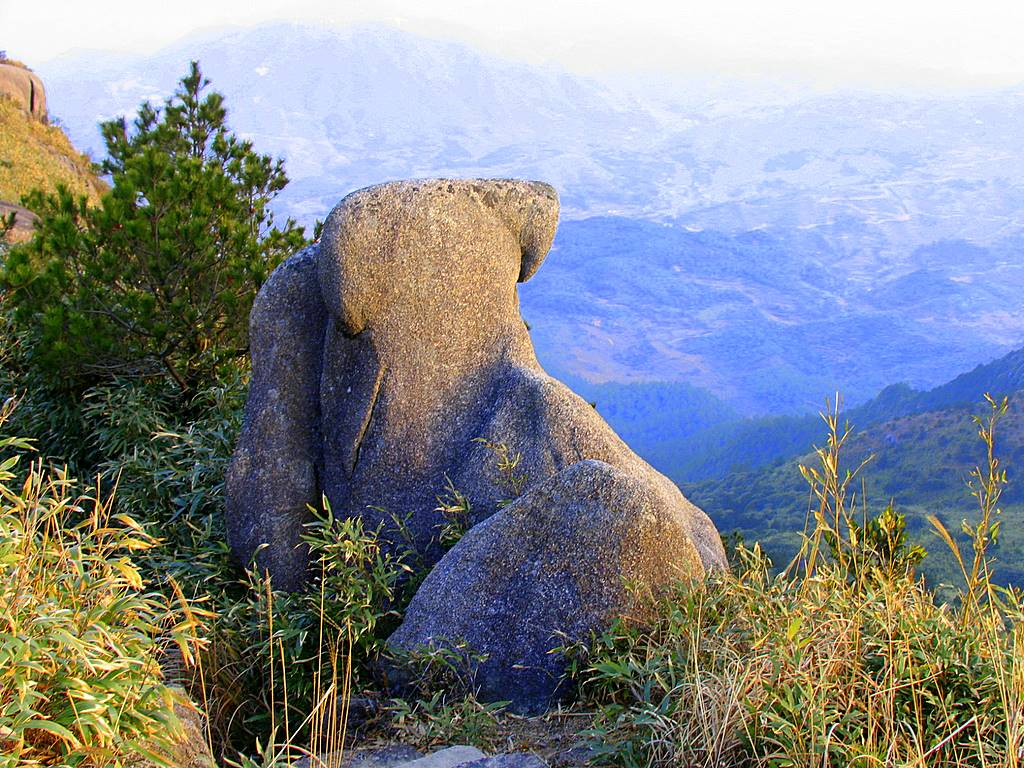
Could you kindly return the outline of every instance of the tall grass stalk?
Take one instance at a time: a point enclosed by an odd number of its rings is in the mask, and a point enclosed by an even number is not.
[[[823,415],[827,431],[825,447],[816,452],[817,465],[803,471],[811,489],[813,530],[807,532],[803,558],[775,576],[759,547],[739,550],[739,565],[732,574],[715,574],[699,584],[681,583],[653,606],[657,620],[642,624],[621,621],[590,645],[574,648],[575,677],[585,698],[601,712],[590,735],[600,761],[616,766],[756,766],[765,768],[1015,766],[1021,765],[1024,673],[1021,593],[992,585],[986,551],[998,534],[998,492],[1006,480],[991,443],[1004,404],[989,399],[992,414],[979,423],[979,434],[988,448],[989,465],[973,475],[980,520],[964,526],[976,548],[971,564],[964,562],[965,590],[958,605],[941,604],[913,569],[922,554],[905,540],[902,519],[891,503],[878,519],[867,516],[862,490],[859,504],[851,489],[863,466],[844,471],[842,450],[851,428],[839,426],[838,403]]]
[[[257,745],[260,761],[245,757],[233,765],[243,768],[274,768],[288,766],[298,757],[308,758],[310,768],[340,768],[344,763],[349,707],[352,694],[353,668],[353,631],[348,621],[343,628],[333,625],[327,610],[326,578],[321,578],[318,597],[320,608],[317,620],[316,666],[312,676],[312,703],[305,712],[305,701],[291,701],[286,680],[291,672],[282,633],[274,629],[274,609],[275,595],[269,574],[265,574],[262,581],[267,608],[266,658],[269,662],[271,731],[266,745]],[[293,730],[290,715],[292,711],[304,712],[304,717]],[[282,698],[277,700],[274,679],[281,680]],[[321,575],[326,577],[327,563],[321,561]],[[283,723],[279,722],[276,713],[280,707],[283,714]]]
[[[121,765],[144,758],[158,765],[171,765],[185,732],[175,710],[176,695],[164,682],[160,664],[170,646],[186,661],[195,658],[197,613],[180,611],[181,605],[146,586],[135,559],[158,544],[133,517],[113,507],[111,494],[105,493],[99,481],[83,494],[65,471],[46,470],[40,459],[23,466],[27,442],[14,438],[0,439],[0,766],[45,765],[92,766]],[[0,410],[0,427],[14,409],[10,400]]]

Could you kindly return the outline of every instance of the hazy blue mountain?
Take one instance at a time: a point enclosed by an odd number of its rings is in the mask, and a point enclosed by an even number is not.
[[[998,357],[1024,340],[1024,319],[1018,299],[1024,289],[1024,239],[1017,237],[982,247],[954,240],[921,247],[885,262],[897,275],[878,274],[867,280],[855,246],[866,225],[849,225],[849,239],[823,236],[820,230],[778,229],[737,233],[688,231],[683,227],[633,219],[599,217],[563,222],[545,266],[521,289],[522,305],[541,359],[579,376],[612,381],[651,381],[680,379],[709,392],[747,415],[815,412],[827,397],[840,391],[850,404],[863,402],[891,383],[903,381],[918,389],[929,388],[982,361]]]
[[[847,220],[867,225],[873,235],[859,242],[865,263],[907,247],[948,238],[989,241],[1024,228],[1024,157],[1017,151],[1024,114],[1024,90],[935,94],[817,93],[811,90],[683,81],[655,96],[632,96],[625,81],[609,86],[551,69],[537,68],[483,54],[459,43],[431,40],[381,25],[339,30],[275,24],[188,40],[144,58],[85,52],[42,64],[53,109],[82,148],[100,149],[96,120],[134,110],[141,100],[168,94],[191,58],[198,58],[218,89],[227,94],[234,126],[267,151],[285,155],[295,183],[286,196],[285,210],[304,217],[323,215],[343,192],[387,178],[431,174],[509,174],[535,176],[558,184],[572,216],[608,214],[679,220],[692,227],[738,231],[766,227],[830,228]]]
[[[459,43],[431,40],[381,26],[334,30],[279,24],[192,39],[142,58],[83,52],[41,65],[53,111],[79,146],[100,151],[96,122],[168,94],[193,57],[227,98],[232,126],[264,151],[285,157],[291,181],[277,209],[310,224],[350,190],[387,179],[427,175],[532,177],[552,182],[563,196],[563,224],[547,264],[520,292],[542,361],[552,369],[594,382],[685,381],[743,415],[806,414],[838,389],[854,405],[896,381],[924,390],[1024,343],[1024,260],[1024,156],[1019,152],[1020,125],[1024,124],[1024,90],[935,94],[820,93],[791,86],[776,90],[694,82],[640,96],[622,82],[611,85],[485,55]],[[700,397],[682,397],[696,425],[706,417]]]
[[[717,422],[704,420],[698,429],[684,434],[672,434],[651,438],[645,436],[633,445],[680,485],[706,481],[717,482],[739,474],[754,473],[807,453],[811,445],[820,442],[824,426],[819,415],[807,414],[802,416],[774,416],[749,419],[730,419],[724,414]],[[877,431],[876,426],[889,421],[912,418],[922,414],[948,410],[977,409],[986,394],[997,398],[1024,391],[1024,349],[1018,349],[996,360],[979,366],[942,385],[926,391],[919,391],[903,383],[887,387],[874,398],[856,407],[844,410],[843,418],[858,430]]]
[[[642,207],[645,191],[611,187],[605,182],[614,165],[625,165],[629,147],[659,129],[657,121],[635,99],[560,71],[540,69],[483,55],[464,45],[427,39],[382,26],[361,26],[342,31],[278,24],[182,42],[148,57],[131,60],[88,51],[38,67],[46,80],[52,111],[63,121],[75,143],[98,154],[103,148],[95,123],[113,115],[131,113],[143,99],[162,99],[173,89],[191,59],[198,59],[214,86],[226,95],[232,126],[264,151],[284,156],[292,183],[283,195],[280,210],[307,222],[325,215],[345,192],[383,180],[428,175],[511,175],[543,179],[557,184],[569,209],[616,205],[625,197],[634,199],[634,208]]]

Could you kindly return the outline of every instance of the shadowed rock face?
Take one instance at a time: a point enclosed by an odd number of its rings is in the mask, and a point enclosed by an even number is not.
[[[679,579],[702,574],[706,565],[721,565],[718,561],[702,562],[701,545],[695,546],[692,519],[703,514],[680,497],[677,491],[631,469],[621,469],[597,460],[581,460],[536,485],[505,508],[470,530],[427,576],[407,610],[403,623],[388,641],[391,648],[409,651],[432,646],[456,647],[460,640],[482,661],[467,660],[466,667],[474,669],[474,684],[482,701],[508,701],[516,712],[541,712],[570,692],[564,688],[565,659],[552,649],[586,639],[606,628],[617,617],[649,618],[650,598]],[[403,683],[403,670],[397,669],[397,680]]]
[[[0,63],[0,95],[13,99],[21,108],[43,122],[47,122],[47,111],[45,91],[43,84],[40,78],[32,72],[21,67]]]
[[[259,292],[250,315],[250,345],[253,371],[246,408],[243,432],[227,475],[228,503],[228,540],[235,553],[246,563],[261,544],[267,544],[259,560],[281,588],[296,589],[304,582],[308,556],[300,544],[303,524],[312,518],[308,506],[320,506],[323,463],[319,378],[323,357],[323,342],[328,319],[316,275],[317,250],[315,246],[304,249],[276,269]]]
[[[578,638],[635,606],[622,587],[624,578],[651,589],[725,565],[723,546],[710,520],[624,444],[590,405],[541,370],[520,314],[516,285],[537,271],[553,240],[558,218],[558,197],[551,187],[535,182],[426,180],[386,184],[359,191],[343,199],[326,220],[322,241],[281,264],[261,291],[251,317],[253,373],[244,427],[228,477],[228,538],[239,559],[256,558],[280,587],[298,588],[306,581],[307,554],[300,545],[301,526],[324,493],[336,516],[358,515],[396,544],[409,538],[428,566],[438,563],[419,591],[392,645],[410,649],[461,637],[492,655],[479,680],[487,695],[516,700],[523,709],[542,707],[556,695],[560,659],[545,663],[560,631]],[[444,519],[436,507],[448,481],[470,500],[472,531],[445,556],[437,538]],[[495,464],[496,443],[519,457],[513,480]],[[532,629],[516,637],[521,619],[529,614]],[[520,697],[508,696],[510,685],[527,691]]]

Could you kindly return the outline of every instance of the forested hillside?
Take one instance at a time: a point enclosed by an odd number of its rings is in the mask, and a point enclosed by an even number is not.
[[[821,421],[817,414],[770,416],[742,419],[714,398],[699,390],[660,383],[637,385],[607,385],[605,398],[585,382],[570,380],[574,387],[596,401],[598,409],[620,432],[630,444],[670,478],[683,485],[723,479],[731,473],[748,473],[804,455],[820,435]],[[846,418],[860,430],[889,420],[956,406],[965,407],[979,404],[984,394],[1007,395],[1024,388],[1024,348],[981,365],[931,390],[919,391],[905,384],[890,384],[875,397],[855,407],[846,409]],[[642,391],[648,393],[644,398],[635,393]]]
[[[943,542],[934,533],[925,516],[936,514],[952,532],[960,530],[960,521],[977,513],[977,503],[966,484],[972,470],[986,462],[985,446],[978,440],[977,427],[971,417],[986,412],[980,397],[973,404],[951,406],[872,423],[858,423],[856,409],[847,415],[854,430],[847,445],[843,470],[853,470],[868,461],[854,490],[861,502],[866,500],[868,514],[878,514],[891,500],[906,517],[909,536],[930,552],[921,568],[931,579],[955,584],[960,575]],[[807,483],[800,473],[799,464],[814,466],[816,459],[809,450],[799,456],[757,471],[735,471],[718,479],[682,484],[688,497],[707,511],[723,531],[739,531],[747,542],[759,541],[778,565],[785,565],[796,553],[812,504]],[[994,550],[996,558],[994,577],[1000,584],[1024,584],[1024,485],[1018,479],[1024,475],[1024,404],[1014,398],[997,434],[996,452],[1010,480],[1003,497],[1002,533]],[[819,417],[816,434],[807,444],[824,445],[825,429]]]

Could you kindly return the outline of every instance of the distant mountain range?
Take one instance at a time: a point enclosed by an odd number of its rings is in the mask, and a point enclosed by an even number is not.
[[[664,472],[681,484],[705,481],[716,481],[737,474],[753,472],[805,454],[813,443],[819,440],[823,428],[820,415],[808,414],[801,416],[776,416],[751,419],[722,419],[681,438],[662,435],[660,441],[636,445]],[[995,396],[1010,395],[1024,389],[1024,349],[1019,349],[930,390],[918,391],[904,384],[890,385],[874,398],[856,407],[844,409],[844,418],[861,431],[892,420],[942,410],[972,408],[980,405],[986,393]]]
[[[650,381],[680,379],[708,391],[745,415],[814,412],[837,390],[853,405],[897,381],[924,389],[980,362],[993,359],[1024,341],[1024,235],[984,246],[949,240],[888,258],[878,257],[877,267],[900,275],[866,277],[854,251],[868,227],[850,225],[847,244],[837,234],[830,241],[819,232],[779,228],[742,233],[690,232],[681,227],[635,219],[598,217],[562,223],[553,252],[535,278],[521,289],[522,304],[542,360],[559,370],[602,381]]]
[[[383,26],[358,26],[342,30],[275,24],[188,40],[143,58],[84,51],[37,67],[48,84],[51,105],[82,149],[101,150],[96,124],[102,118],[134,111],[140,101],[168,95],[192,58],[199,59],[215,87],[227,94],[233,125],[264,150],[285,156],[293,182],[283,208],[298,217],[323,216],[345,191],[385,179],[430,174],[527,176],[550,181],[560,189],[569,217],[605,214],[675,221],[693,227],[740,232],[765,226],[819,228],[847,220],[870,224],[876,236],[859,244],[866,263],[882,243],[892,249],[951,237],[988,242],[1024,228],[1024,159],[1016,149],[1024,116],[1024,87],[1007,91],[921,95],[857,93],[823,94],[797,88],[748,89],[698,82],[683,83],[658,100],[552,69],[539,68],[486,55],[459,43],[428,39]]]
[[[52,109],[79,147],[101,151],[96,122],[169,94],[191,58],[198,58],[215,88],[226,94],[231,124],[261,150],[285,157],[291,181],[276,210],[310,224],[354,188],[389,179],[430,175],[531,177],[555,183],[563,199],[563,223],[548,263],[520,293],[542,363],[589,386],[602,382],[676,382],[704,392],[682,399],[676,423],[705,424],[707,414],[806,414],[838,389],[854,404],[899,381],[924,390],[1024,344],[1024,157],[1019,150],[1019,126],[1024,123],[1024,89],[952,94],[824,94],[793,88],[741,92],[727,84],[689,83],[658,99],[569,74],[486,56],[459,43],[430,40],[380,26],[335,30],[272,25],[190,40],[143,58],[85,52],[40,65]]]

